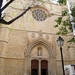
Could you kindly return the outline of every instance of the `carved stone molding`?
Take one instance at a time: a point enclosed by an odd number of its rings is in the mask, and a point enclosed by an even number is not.
[[[48,43],[49,42],[42,39],[40,41],[39,39],[34,41],[28,46],[27,53],[29,55],[30,55],[31,49],[38,44],[40,44],[46,47],[48,50],[50,54],[49,53],[50,57],[55,57],[52,55],[54,55],[52,50],[51,49],[50,44]]]
[[[31,35],[32,38],[35,38],[35,34],[33,32]]]
[[[43,33],[41,29],[39,32],[39,38],[42,38],[43,37]]]
[[[48,40],[49,39],[49,35],[46,35],[46,39]]]

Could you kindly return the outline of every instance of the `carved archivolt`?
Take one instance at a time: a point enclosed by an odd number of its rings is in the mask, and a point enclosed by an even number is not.
[[[35,47],[35,46],[40,44],[44,46],[45,48],[46,46],[46,50],[47,49],[49,53],[49,57],[53,57],[53,52],[51,48],[50,47],[50,43],[42,39],[40,40],[36,40],[31,43],[28,47],[27,51],[27,55],[30,56],[30,53],[33,47]]]

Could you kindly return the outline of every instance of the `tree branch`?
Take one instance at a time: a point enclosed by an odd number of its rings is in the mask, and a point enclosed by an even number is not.
[[[0,0],[0,20],[1,20],[2,11],[10,4],[11,4],[14,0],[11,0],[7,4],[6,3],[4,7],[2,7],[3,0]],[[1,7],[2,7],[2,8]]]
[[[3,0],[0,0],[0,8],[1,8]]]
[[[22,16],[30,9],[32,8],[30,7],[29,7],[25,10],[19,15],[13,19],[8,22],[3,19],[0,19],[0,23],[4,24],[8,24],[8,25],[12,23],[16,20]]]
[[[1,12],[10,4],[15,0],[11,0],[6,4],[5,5],[2,9],[1,7],[0,13]]]

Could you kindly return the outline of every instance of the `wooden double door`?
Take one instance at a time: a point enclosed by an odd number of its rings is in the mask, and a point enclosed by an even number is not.
[[[42,61],[40,62],[37,60],[32,60],[31,63],[31,75],[48,75],[48,61],[44,60],[40,60]]]

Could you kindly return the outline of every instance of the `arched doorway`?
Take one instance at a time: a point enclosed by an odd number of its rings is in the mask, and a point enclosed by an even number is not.
[[[27,65],[28,63],[26,70],[26,71],[28,75],[50,75],[54,73],[53,69],[52,71],[53,67],[52,69],[52,63],[54,65],[56,64],[51,62],[55,60],[56,59],[52,59],[53,57],[53,52],[50,48],[50,45],[46,43],[48,42],[45,42],[41,40],[42,41],[36,41],[32,42],[28,48],[27,53],[28,54],[27,59]]]
[[[31,63],[31,75],[38,75],[38,67],[39,65],[38,60],[32,60]]]
[[[44,60],[42,60],[41,63],[41,75],[48,75],[48,61]]]

